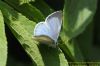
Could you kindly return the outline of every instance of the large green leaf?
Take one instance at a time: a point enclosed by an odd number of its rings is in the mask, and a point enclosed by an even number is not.
[[[26,28],[23,27],[23,25],[28,24],[30,24],[26,26],[29,27],[31,27],[30,31],[31,30],[33,30],[33,27],[30,26],[34,26],[34,22],[30,21],[26,18],[20,14],[15,11],[6,4],[2,2],[0,2],[0,8],[3,13],[3,14],[5,17],[5,21],[9,27],[13,32],[13,33],[15,36],[20,42],[27,52],[31,57],[33,61],[34,62],[38,65],[42,65],[43,66],[44,65],[42,59],[42,57],[41,56],[38,48],[35,41],[33,41],[31,37],[32,37],[26,29]],[[24,21],[24,23],[20,23],[23,22]]]
[[[89,1],[85,0],[65,0],[65,3],[63,13],[63,17],[64,15],[63,19],[64,23],[63,21],[63,27],[61,35],[61,38],[65,45],[63,45],[61,46],[65,53],[69,55],[67,56],[70,56],[71,59],[75,61],[84,61],[84,58],[78,45],[78,43],[75,39],[76,35],[77,36],[84,31],[86,27],[91,21],[93,17],[96,10],[97,0],[87,0]]]
[[[7,42],[5,32],[5,28],[3,18],[3,16],[0,10],[0,66],[6,66],[7,56]]]
[[[68,40],[69,39],[73,39],[71,38],[75,37],[81,33],[91,21],[95,13],[97,4],[97,0],[87,0],[89,1],[85,0],[65,0],[64,11],[63,9],[64,12],[63,13],[64,17],[63,28],[65,34]]]
[[[47,47],[47,46],[42,45],[38,45],[38,48],[37,46],[38,42],[37,42],[32,39],[32,35],[35,23],[36,22],[31,21],[19,13],[17,12],[6,4],[0,1],[0,9],[2,10],[3,14],[5,17],[5,22],[9,27],[15,36],[19,41],[23,47],[31,57],[35,65],[36,64],[38,66],[68,66],[68,64],[64,56],[64,55],[60,49],[58,48],[55,49]]]

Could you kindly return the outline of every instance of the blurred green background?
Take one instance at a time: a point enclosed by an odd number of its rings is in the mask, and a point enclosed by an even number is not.
[[[45,65],[43,66],[67,66],[68,61],[69,62],[85,62],[85,64],[88,66],[88,63],[86,63],[87,62],[100,62],[100,26],[100,16],[99,18],[100,12],[100,1],[98,0],[97,0],[97,4],[95,1],[93,5],[93,0],[88,0],[87,1],[88,3],[86,3],[86,1],[87,0],[82,0],[83,2],[83,4],[85,3],[87,5],[82,5],[81,4],[82,2],[78,0],[73,1],[71,0],[34,0],[25,0],[27,1],[21,0],[0,0],[1,4],[0,7],[1,5],[0,9],[3,15],[5,24],[5,31],[8,44],[7,45],[7,61],[6,66],[33,66],[37,65],[38,61],[38,57],[41,59],[42,57],[44,64],[41,60],[38,62],[42,64],[39,65],[42,66],[44,65],[40,65],[43,64]],[[40,55],[35,59],[34,58],[34,52],[32,56],[32,54],[31,50],[34,51],[36,50],[32,49],[33,47],[29,49],[25,48],[23,44],[23,40],[20,40],[23,38],[15,37],[18,36],[17,33],[20,35],[21,35],[20,32],[18,33],[15,27],[12,26],[13,22],[11,25],[10,22],[10,17],[11,19],[12,23],[14,19],[16,20],[23,21],[24,24],[24,19],[22,16],[23,19],[20,19],[21,17],[18,19],[18,15],[16,13],[16,18],[15,16],[13,20],[12,17],[8,16],[9,15],[6,11],[7,9],[2,9],[6,7],[7,6],[3,7],[2,2],[10,6],[6,8],[10,9],[8,8],[11,7],[11,11],[13,9],[17,12],[14,12],[12,11],[14,13],[18,12],[25,16],[25,18],[29,19],[29,21],[34,21],[33,22],[31,26],[35,25],[38,22],[45,20],[46,17],[51,13],[55,11],[57,11],[62,10],[64,15],[63,17],[64,19],[64,23],[61,32],[61,34],[58,40],[60,49],[61,51],[50,48],[46,48],[48,47],[44,45],[36,47],[37,48],[39,49]],[[86,20],[88,24],[87,25],[83,24],[81,24],[86,26],[82,26],[82,30],[81,27],[74,32],[73,28],[73,24],[70,24],[71,20],[74,21],[74,19],[78,13],[76,13],[81,11],[82,10],[78,11],[79,10],[77,9],[82,7],[83,8],[86,6],[90,7],[91,11],[94,10],[92,16],[89,16],[91,22],[90,22]],[[30,29],[34,28],[29,27],[31,25],[26,25],[27,23],[24,26],[28,31],[28,29],[31,30],[29,33],[31,34],[33,30]],[[88,4],[89,2],[90,1],[90,3],[93,6],[89,6],[87,4]],[[83,14],[79,17],[88,17],[83,15]],[[55,61],[59,58],[58,57],[62,59],[58,61]],[[75,21],[74,25],[75,24],[74,26],[78,24]],[[24,37],[25,41],[27,39],[29,39]],[[26,42],[27,44],[25,45],[31,44],[27,42]],[[73,32],[70,32],[71,28]],[[52,53],[50,56],[49,52],[49,50],[51,54]],[[7,11],[10,13],[10,10]],[[67,21],[67,20],[69,20],[68,24]],[[67,28],[69,28],[68,32],[67,29]],[[62,61],[61,63],[60,65],[60,61]],[[5,10],[5,11],[4,13],[3,10]],[[81,6],[79,8],[79,5]],[[12,29],[13,27],[14,29],[14,30]],[[49,56],[48,57],[44,57],[47,56]],[[6,22],[9,21],[8,23]],[[65,26],[67,25],[68,27]],[[66,57],[66,62],[65,60]],[[28,20],[26,21],[28,22]],[[21,25],[23,26],[23,24]],[[26,27],[28,26],[28,28]],[[61,52],[61,56],[60,54]],[[55,54],[59,54],[57,55]],[[49,59],[47,58],[49,57]],[[5,13],[7,14],[4,14]],[[67,37],[64,37],[65,36]],[[51,58],[53,59],[50,59]],[[49,65],[50,64],[52,65]],[[64,64],[66,65],[63,65]],[[30,23],[31,24],[31,22]]]

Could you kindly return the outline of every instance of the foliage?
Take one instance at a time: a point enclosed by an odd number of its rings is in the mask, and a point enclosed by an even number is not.
[[[100,5],[99,1],[95,0],[54,0],[56,1],[48,0],[0,0],[0,66],[70,66],[70,62],[85,62],[84,64],[88,66],[86,62],[95,61],[99,61],[100,59],[99,55],[100,55],[99,51],[100,51],[99,47],[100,47],[99,43],[100,37],[98,33],[97,36],[95,31],[95,33],[92,31],[96,30],[94,31],[98,30],[97,32],[99,33],[100,31],[97,26],[100,26],[96,24],[95,23],[98,16],[97,14],[100,13],[100,12],[95,10],[99,9],[97,7],[97,3],[99,3]],[[58,10],[61,10],[63,13],[63,23],[60,35],[58,41],[58,48],[53,48],[43,45],[36,41],[32,39],[32,36],[34,28],[37,23],[41,21],[44,21],[47,16],[51,13]],[[98,41],[95,43],[96,38]],[[6,27],[6,32],[5,30]],[[5,39],[7,38],[8,40]],[[96,53],[94,52],[97,51]],[[7,44],[8,42],[8,46]]]

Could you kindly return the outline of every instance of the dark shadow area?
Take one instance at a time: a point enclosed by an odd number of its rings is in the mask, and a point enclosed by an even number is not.
[[[98,4],[96,13],[94,19],[94,46],[100,47],[100,0],[98,0]]]
[[[64,0],[44,0],[49,6],[55,10],[63,10],[64,2]]]
[[[60,62],[59,55],[61,53],[59,49],[60,48],[56,48],[48,47],[48,46],[43,44],[39,44],[39,46],[38,46],[41,54],[42,56],[42,58],[44,62],[45,66],[56,66],[54,65],[59,66],[60,66]]]
[[[37,9],[41,11],[41,14],[42,12],[45,18],[54,11],[51,7],[50,9],[50,6],[43,0],[35,0],[35,2],[30,2],[31,5],[36,7]]]
[[[24,50],[23,48],[14,36],[6,24],[6,33],[8,44],[8,53],[7,66],[13,66],[14,65],[15,66],[18,62],[19,64],[19,66],[20,66],[21,63],[25,64],[28,65],[26,64],[32,65],[32,63],[31,59]]]

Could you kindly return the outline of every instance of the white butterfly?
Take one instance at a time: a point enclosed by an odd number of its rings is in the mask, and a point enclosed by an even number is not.
[[[44,44],[48,44],[49,46],[56,47],[57,43],[57,39],[58,39],[61,28],[62,22],[62,12],[61,11],[57,11],[51,14],[46,18],[45,22],[39,22],[35,27],[34,32],[33,36],[34,34],[34,39],[35,39]]]

